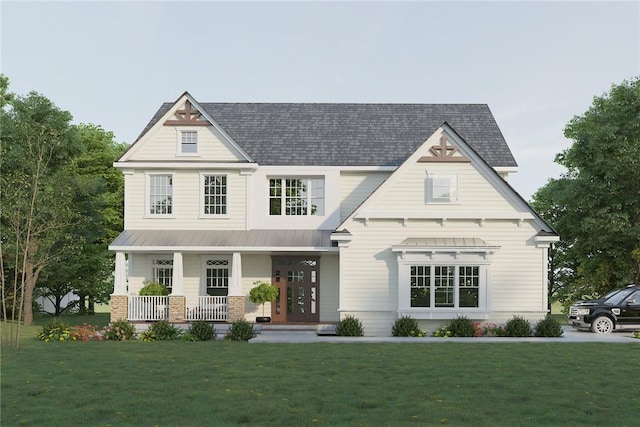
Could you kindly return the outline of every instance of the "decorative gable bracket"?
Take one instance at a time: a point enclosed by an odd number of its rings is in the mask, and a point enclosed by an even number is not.
[[[430,146],[429,152],[432,156],[423,156],[418,159],[418,162],[456,162],[467,163],[471,161],[468,157],[461,155],[455,146],[450,145],[447,137],[444,133],[440,139],[439,145]]]
[[[164,124],[166,126],[206,126],[210,125],[208,120],[202,118],[201,112],[194,108],[193,109],[190,100],[186,100],[185,105],[183,109],[176,110],[175,115],[176,119],[170,119],[165,121]]]

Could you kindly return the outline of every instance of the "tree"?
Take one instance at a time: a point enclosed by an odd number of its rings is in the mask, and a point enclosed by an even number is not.
[[[0,255],[2,267],[2,295],[13,294],[16,306],[12,307],[12,320],[23,318],[26,325],[32,322],[32,300],[34,287],[42,270],[57,260],[71,242],[66,230],[78,219],[69,202],[73,197],[72,188],[65,178],[64,169],[71,159],[82,150],[74,128],[70,124],[71,114],[57,108],[50,100],[32,91],[27,97],[17,96],[8,102],[8,107],[0,112],[2,131],[0,142],[0,159],[2,170],[0,177],[1,233],[0,242],[1,246]],[[7,320],[7,306],[3,303],[3,315]],[[12,267],[7,275],[7,266]],[[20,345],[16,337],[15,346]]]
[[[553,298],[568,304],[574,299],[601,294],[616,287],[633,282],[640,283],[640,176],[640,79],[636,78],[612,87],[609,93],[594,98],[592,106],[581,116],[576,116],[565,126],[565,136],[573,140],[573,145],[556,156],[556,162],[566,167],[567,171],[561,178],[551,180],[534,195],[533,205],[559,233],[562,239],[552,252]]]

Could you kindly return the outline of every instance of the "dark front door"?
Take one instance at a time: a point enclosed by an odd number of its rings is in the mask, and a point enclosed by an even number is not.
[[[319,322],[319,257],[291,257],[273,256],[272,261],[272,283],[279,288],[279,294],[275,302],[272,306],[272,321],[277,322]]]

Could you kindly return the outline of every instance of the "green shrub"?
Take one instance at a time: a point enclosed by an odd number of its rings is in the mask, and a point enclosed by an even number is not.
[[[444,325],[434,331],[432,335],[435,337],[447,338],[452,336],[452,333],[449,328],[449,325]]]
[[[392,335],[398,337],[423,337],[426,333],[419,326],[417,320],[409,316],[404,316],[404,315],[397,319],[392,327]]]
[[[473,321],[465,316],[459,316],[455,319],[454,319],[449,323],[448,328],[451,332],[451,336],[456,337],[476,337],[476,332]]]
[[[216,338],[217,332],[214,326],[210,324],[205,321],[196,321],[191,324],[184,338],[189,340],[196,341],[206,341],[211,340]]]
[[[182,330],[176,327],[170,323],[166,320],[160,320],[150,325],[148,329],[141,334],[141,339],[144,341],[151,341],[174,340],[181,339],[183,334]]]
[[[45,323],[42,327],[37,334],[38,339],[46,342],[55,341],[60,341],[75,340],[71,333],[70,326],[64,321],[58,318],[53,318]]]
[[[504,328],[505,332],[505,336],[510,337],[528,337],[532,336],[532,329],[529,321],[519,316],[515,316],[506,323]]]
[[[640,339],[640,331],[635,331],[634,333],[633,331],[632,338]]]
[[[105,340],[124,341],[134,339],[136,331],[134,325],[125,320],[119,320],[111,323],[102,331],[102,339]]]
[[[339,321],[336,327],[336,334],[339,336],[364,336],[364,330],[361,321],[355,317],[351,315],[347,315]]]
[[[252,324],[243,319],[240,319],[232,323],[227,333],[224,338],[225,340],[240,341],[248,341],[253,338],[257,336],[257,334]]]
[[[535,337],[561,337],[563,334],[563,330],[559,322],[555,319],[549,314],[547,314],[544,319],[538,321],[535,326]]]
[[[145,280],[143,283],[144,286],[141,289],[139,293],[140,296],[166,296],[170,294],[167,288],[159,283],[158,282]]]

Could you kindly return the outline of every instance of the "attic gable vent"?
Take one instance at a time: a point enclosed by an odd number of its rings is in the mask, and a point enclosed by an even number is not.
[[[197,109],[193,108],[191,102],[187,100],[183,109],[176,110],[175,115],[175,119],[167,120],[164,123],[165,126],[173,126],[177,125],[184,126],[206,126],[210,124],[206,119],[202,118],[202,114]]]

